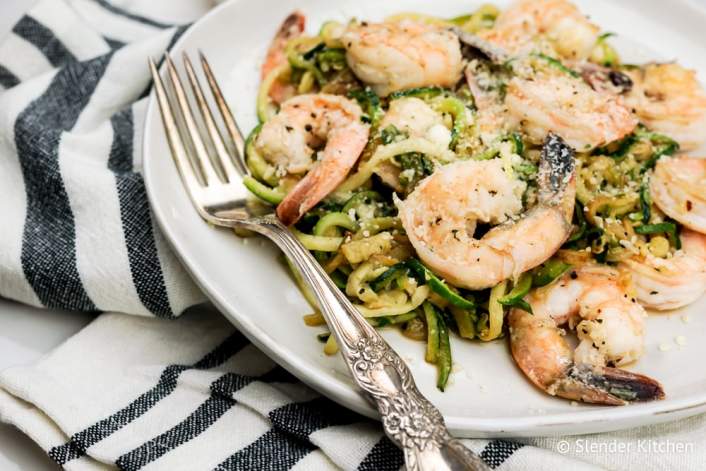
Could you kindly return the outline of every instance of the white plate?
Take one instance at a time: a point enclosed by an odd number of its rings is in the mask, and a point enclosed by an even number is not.
[[[441,409],[451,430],[465,437],[573,434],[606,431],[682,418],[706,410],[706,370],[701,359],[706,357],[706,315],[706,298],[686,310],[651,316],[647,323],[646,354],[633,369],[662,381],[668,398],[663,401],[616,408],[571,404],[538,392],[516,369],[504,340],[486,344],[451,339],[455,368],[445,394],[435,389],[435,368],[423,361],[424,344],[405,339],[395,330],[384,330],[383,335],[408,362],[422,391]],[[170,157],[157,108],[153,99],[148,110],[144,139],[144,173],[149,195],[159,224],[192,275],[221,311],[261,349],[305,382],[337,402],[373,418],[377,414],[356,391],[339,357],[326,357],[315,335],[319,330],[305,326],[300,317],[311,311],[278,261],[278,252],[262,239],[239,239],[229,232],[204,225],[187,198]],[[246,131],[256,124],[254,110],[260,60],[277,25],[294,7],[286,0],[253,1],[244,0],[225,3],[194,25],[176,45],[174,54],[202,49],[209,58],[242,127]],[[701,46],[706,43],[706,13],[684,1],[670,1],[668,11],[661,0],[595,1],[579,1],[579,6],[608,31],[620,32],[622,48],[639,59],[645,53],[631,45],[639,43],[654,52],[649,56],[664,59],[678,58],[682,64],[698,69],[701,77],[706,77],[706,57]],[[398,11],[419,11],[450,17],[473,9],[479,2],[408,0],[398,2],[302,0],[296,6],[307,14],[309,31],[316,31],[324,20],[356,17],[376,20]],[[676,346],[675,337],[684,335],[689,344],[682,348]],[[659,351],[660,344],[671,345],[671,351]],[[691,320],[687,325],[681,318],[687,314]]]

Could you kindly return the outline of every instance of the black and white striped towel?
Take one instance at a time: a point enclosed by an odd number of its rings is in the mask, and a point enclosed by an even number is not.
[[[397,470],[403,465],[400,452],[383,436],[379,425],[343,409],[305,387],[268,359],[214,311],[198,306],[170,323],[154,317],[174,317],[203,300],[154,226],[140,173],[140,135],[149,85],[146,57],[158,57],[186,28],[144,12],[197,11],[196,0],[42,0],[0,44],[0,295],[36,306],[103,312],[91,325],[35,365],[0,372],[0,420],[16,425],[34,440],[58,463],[69,470],[140,469],[179,470],[311,470],[326,469]],[[492,468],[505,470],[702,469],[706,459],[706,419],[699,417],[673,424],[604,435],[566,439],[471,440],[467,442]],[[646,451],[651,444],[661,444],[666,452]],[[673,452],[676,446],[686,447],[685,453]]]

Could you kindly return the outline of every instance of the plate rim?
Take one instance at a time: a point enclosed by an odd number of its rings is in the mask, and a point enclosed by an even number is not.
[[[321,394],[350,409],[372,419],[379,420],[379,413],[364,396],[329,373],[321,374],[309,371],[308,363],[280,346],[261,329],[226,300],[224,295],[210,285],[208,275],[201,273],[195,260],[196,256],[183,247],[170,230],[166,211],[158,204],[159,198],[150,182],[156,177],[150,164],[149,142],[153,139],[150,123],[157,119],[161,124],[153,86],[149,95],[140,144],[142,148],[142,172],[147,195],[153,215],[169,246],[195,283],[224,316],[233,324],[255,345],[274,361]],[[515,437],[526,436],[543,437],[613,431],[676,420],[706,412],[706,390],[678,399],[670,400],[669,407],[660,406],[663,402],[657,401],[611,408],[602,408],[573,412],[562,412],[512,417],[470,417],[445,414],[446,424],[452,432],[464,437]],[[249,0],[228,0],[215,7],[188,27],[173,46],[170,55],[181,51],[195,29],[202,27],[223,11]],[[694,0],[672,0],[700,15],[706,20],[706,5],[699,4]],[[574,431],[568,432],[562,427],[575,426]],[[166,67],[163,63],[158,72],[163,75]]]

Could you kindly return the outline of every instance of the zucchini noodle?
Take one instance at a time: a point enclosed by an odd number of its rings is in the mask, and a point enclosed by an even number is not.
[[[320,38],[304,37],[300,37],[289,41],[286,50],[286,54],[289,64],[293,67],[303,69],[312,74],[318,83],[323,82],[323,77],[320,70],[318,70],[313,62],[305,59],[299,49],[303,45],[310,49],[315,47],[319,44],[324,44],[319,42]]]
[[[361,165],[356,173],[348,177],[338,188],[332,196],[334,199],[347,200],[355,189],[362,186],[372,175],[380,164],[392,159],[398,155],[416,152],[435,159],[441,163],[449,163],[456,160],[455,154],[448,149],[443,148],[423,138],[410,138],[399,142],[379,146],[369,160]]]
[[[291,228],[292,232],[307,249],[313,251],[332,252],[336,252],[343,242],[343,237],[332,237],[311,235],[303,233],[295,228]]]
[[[269,188],[254,178],[246,175],[243,179],[244,186],[256,196],[266,202],[275,205],[279,204],[284,198],[284,194],[276,189]]]
[[[272,102],[269,96],[271,88],[276,81],[291,74],[291,68],[289,63],[283,63],[272,70],[263,80],[259,88],[257,98],[257,102],[256,106],[258,119],[262,123],[268,120],[276,114],[277,109]]]
[[[316,82],[316,77],[311,71],[307,70],[302,76],[297,88],[297,94],[303,94],[310,93],[314,89]]]
[[[346,293],[348,296],[355,297],[366,303],[377,300],[378,296],[370,287],[366,282],[375,279],[385,271],[387,267],[376,267],[372,262],[365,262],[360,265],[349,275],[346,287]]]
[[[289,259],[285,257],[285,261],[289,269],[290,273],[294,279],[297,286],[302,293],[305,299],[316,313],[318,313],[313,316],[319,315],[323,321],[323,318],[318,311],[319,307],[315,297],[308,285],[305,283],[297,269],[294,266]],[[310,318],[310,321],[313,321],[313,318]]]
[[[480,331],[479,338],[484,341],[489,341],[498,338],[502,332],[503,319],[504,315],[504,310],[502,305],[499,301],[505,294],[507,286],[507,281],[503,281],[491,289],[490,297],[488,303],[488,326]]]
[[[505,211],[506,202],[491,198],[499,194],[474,183],[448,194],[431,184],[415,193],[419,185],[442,166],[470,158],[481,169],[492,159],[508,179],[521,181],[514,197],[524,214],[539,204],[544,177],[539,170],[547,159],[535,113],[517,120],[511,102],[513,81],[539,81],[554,77],[577,85],[575,93],[622,93],[629,104],[633,91],[645,88],[608,43],[609,34],[602,34],[580,63],[568,60],[551,37],[539,32],[523,52],[502,63],[484,55],[482,43],[471,57],[462,49],[466,79],[454,84],[416,75],[409,80],[395,80],[401,66],[383,63],[374,54],[374,44],[358,50],[341,39],[350,34],[365,35],[366,24],[352,19],[350,23],[326,21],[315,35],[292,37],[280,52],[285,61],[266,74],[258,91],[256,107],[260,123],[245,141],[246,164],[251,174],[243,178],[244,186],[255,196],[248,203],[269,212],[289,196],[280,212],[296,207],[308,209],[290,226],[293,233],[373,328],[396,327],[408,338],[426,343],[426,360],[437,366],[437,387],[443,392],[452,369],[450,335],[456,334],[465,341],[486,342],[503,338],[505,314],[515,308],[534,316],[528,298],[534,290],[554,283],[573,268],[588,264],[612,264],[651,257],[670,259],[680,250],[680,226],[650,200],[650,180],[655,162],[680,150],[678,142],[641,124],[619,139],[597,148],[587,146],[574,152],[576,192],[571,231],[557,252],[536,254],[544,262],[488,289],[465,289],[461,274],[437,270],[431,252],[442,258],[440,245],[454,238],[461,245],[475,242],[456,236],[465,227],[445,214],[450,210],[482,215],[470,217],[465,226],[471,238],[480,239],[500,221],[515,222],[518,210],[499,219],[493,211]],[[388,17],[389,22],[412,21],[437,26],[419,28],[431,31],[452,28],[474,34],[492,28],[501,11],[486,3],[474,11],[448,19],[420,13],[402,13]],[[304,94],[329,94],[341,97],[328,104],[305,97],[292,108],[302,108],[268,123],[278,111],[278,101]],[[294,280],[315,313],[304,316],[306,326],[326,325],[311,291],[290,265]],[[425,199],[405,229],[398,213],[398,203],[411,195]],[[301,168],[320,169],[306,187],[290,193],[306,174],[287,172],[293,159]],[[425,251],[416,252],[418,235],[427,229],[416,224],[429,224],[435,234]],[[329,356],[338,352],[335,336],[321,331],[317,336]],[[575,133],[588,133],[593,123],[575,122],[557,126],[556,135],[574,124]],[[389,83],[374,83],[363,76],[374,76],[380,67]],[[436,202],[438,195],[458,194],[459,202]],[[270,138],[287,137],[286,145],[265,145]],[[389,47],[407,49],[409,44],[391,40]],[[379,28],[380,34],[397,34],[397,28]],[[473,197],[460,194],[463,190],[485,192]],[[416,85],[398,90],[394,82]],[[291,200],[305,192],[304,203]],[[344,126],[340,139],[329,139]],[[263,125],[268,129],[257,142]],[[354,148],[358,156],[345,155]],[[513,245],[513,239],[497,243]],[[442,184],[457,184],[450,178]]]
[[[271,186],[276,186],[278,183],[275,167],[269,164],[256,149],[255,142],[261,128],[261,124],[254,128],[247,138],[245,143],[246,159],[246,163],[255,178],[264,182]]]
[[[327,214],[320,219],[315,226],[313,231],[315,236],[328,236],[330,229],[341,227],[354,232],[358,230],[358,224],[350,218],[347,214],[339,212],[335,212]]]
[[[407,303],[386,307],[375,308],[373,309],[360,305],[355,306],[365,318],[372,317],[393,316],[405,314],[419,307],[428,297],[430,292],[428,286],[418,286],[414,293]]]

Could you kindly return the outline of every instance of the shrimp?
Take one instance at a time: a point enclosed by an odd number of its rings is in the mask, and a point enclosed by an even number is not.
[[[255,142],[258,150],[267,161],[275,165],[278,175],[307,173],[286,196],[276,209],[279,217],[287,226],[295,223],[299,218],[336,188],[344,179],[359,157],[367,142],[369,135],[369,126],[361,121],[362,111],[358,104],[341,96],[322,94],[297,95],[283,103],[278,114],[264,124]],[[314,151],[325,141],[326,145],[321,152]]]
[[[539,141],[550,131],[558,134],[571,146],[580,151],[584,152],[622,138],[632,132],[638,122],[627,107],[623,105],[619,97],[597,92],[581,80],[572,77],[566,74],[558,74],[546,76],[533,80],[514,78],[510,81],[507,88],[506,103],[510,116],[522,126],[531,139]]]
[[[350,24],[341,38],[346,50],[347,63],[357,77],[371,86],[378,95],[385,96],[397,90],[426,86],[435,86],[450,87],[456,84],[461,77],[463,64],[460,45],[457,35],[438,26],[403,20],[398,22]]]
[[[573,151],[558,136],[549,135],[542,151],[539,178],[540,182],[539,203],[520,218],[513,219],[522,209],[521,197],[526,185],[507,176],[500,160],[462,161],[444,166],[422,181],[404,201],[397,201],[401,221],[410,241],[425,264],[456,286],[477,290],[493,286],[504,280],[528,270],[544,262],[560,247],[570,234],[575,191]],[[494,224],[503,223],[489,230],[481,239],[473,238],[477,222]]]
[[[380,129],[384,129],[391,125],[407,135],[409,137],[418,137],[425,138],[440,145],[442,147],[448,147],[451,140],[451,134],[448,128],[445,126],[441,115],[421,99],[413,97],[406,97],[390,101],[389,109],[380,123]]]
[[[706,93],[698,81],[695,71],[687,69],[675,63],[658,64],[654,63],[640,68],[624,70],[633,82],[632,90],[625,98],[626,104],[632,108],[641,121],[651,129],[669,136],[677,141],[683,150],[695,149],[706,140]]]
[[[383,130],[391,126],[410,137],[424,138],[437,144],[442,148],[448,148],[451,138],[451,132],[444,124],[441,115],[435,111],[421,99],[413,97],[406,97],[390,101],[389,109],[380,123],[379,128]],[[380,177],[382,181],[396,190],[401,192],[403,189],[399,181],[400,167],[390,162],[384,162],[376,168],[375,173]]]
[[[589,21],[578,9],[575,5],[565,0],[521,0],[516,2],[503,12],[497,19],[493,28],[478,33],[482,38],[503,48],[513,54],[518,54],[533,46],[533,42],[542,37],[546,37],[558,54],[564,58],[579,60],[586,59],[590,54],[597,41],[600,29]]]
[[[277,32],[270,45],[263,63],[261,67],[261,80],[263,80],[274,70],[287,61],[285,51],[287,42],[302,35],[305,28],[306,19],[302,12],[296,11],[288,16],[283,22]],[[269,91],[269,96],[274,103],[278,104],[286,100],[286,97],[294,95],[294,88],[292,85],[283,83],[279,81],[275,81]]]
[[[658,161],[650,181],[650,194],[655,204],[665,213],[685,226],[706,235],[706,159],[692,157],[681,156],[671,158],[663,157]]]
[[[615,367],[625,365],[638,359],[644,351],[644,325],[645,311],[628,292],[617,271],[606,266],[585,265],[569,272],[554,283],[531,293],[525,298],[532,308],[533,315],[519,308],[512,309],[508,317],[511,351],[515,362],[532,383],[548,393],[568,399],[610,405],[622,405],[628,402],[661,399],[664,395],[661,385],[653,379]],[[560,326],[566,325],[576,330],[579,341],[578,347],[572,351]]]
[[[622,262],[622,266],[630,270],[636,290],[638,300],[644,307],[660,310],[674,309],[688,305],[698,299],[706,290],[706,235],[683,228],[681,233],[682,249],[678,251],[670,258],[664,259],[651,256],[629,259]]]

